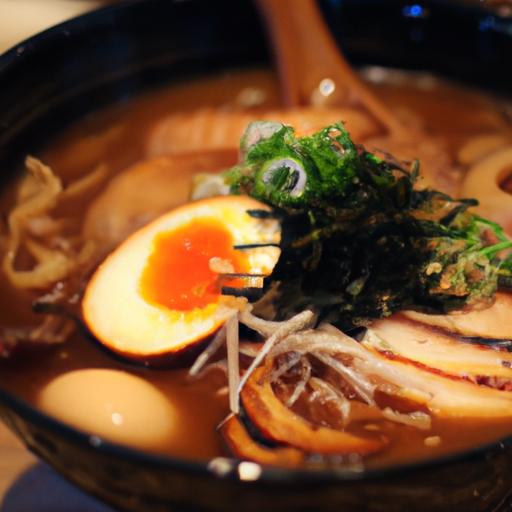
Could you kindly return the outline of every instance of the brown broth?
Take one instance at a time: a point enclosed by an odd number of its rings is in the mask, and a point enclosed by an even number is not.
[[[263,107],[274,107],[278,105],[277,84],[270,72],[257,70],[240,72],[176,85],[152,93],[121,106],[116,106],[82,120],[53,142],[40,157],[68,181],[89,172],[99,162],[105,162],[115,174],[144,157],[144,136],[155,122],[171,112],[193,110],[203,106],[221,106],[228,108],[236,103],[233,99],[249,88],[264,91]],[[91,342],[77,333],[66,344],[39,355],[34,359],[13,362],[9,361],[0,364],[0,386],[35,405],[41,389],[56,376],[81,368],[105,368],[122,369],[141,376],[162,391],[176,406],[185,419],[186,433],[179,440],[171,439],[158,448],[159,453],[186,458],[204,460],[224,453],[216,427],[228,411],[227,397],[217,391],[225,385],[223,376],[213,373],[200,380],[192,382],[186,378],[186,370],[172,371],[137,369],[112,359]],[[455,86],[437,82],[428,90],[409,83],[376,86],[380,95],[406,117],[419,118],[427,129],[444,139],[453,154],[468,137],[475,134],[507,130],[497,108],[488,97]],[[379,423],[380,431],[391,440],[390,448],[368,460],[369,468],[431,458],[478,446],[498,439],[512,432],[511,420],[464,419],[461,426],[461,421],[434,419],[433,429],[427,432],[387,422]],[[0,325],[14,327],[36,322],[38,318],[29,311],[33,294],[14,290],[0,274]],[[0,196],[1,214],[5,214],[14,200],[12,187]],[[438,435],[442,440],[438,446],[427,446],[425,438]]]

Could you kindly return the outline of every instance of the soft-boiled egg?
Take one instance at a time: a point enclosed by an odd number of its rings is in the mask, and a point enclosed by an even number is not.
[[[240,286],[244,284],[238,279],[227,279],[220,274],[229,273],[270,274],[279,256],[278,247],[259,247],[247,249],[234,249],[235,245],[278,243],[280,238],[279,224],[276,220],[255,218],[247,211],[269,209],[265,205],[246,196],[223,196],[190,203],[165,214],[132,235],[109,256],[97,270],[88,284],[82,304],[83,319],[94,336],[111,350],[127,358],[150,364],[166,364],[178,361],[205,340],[213,333],[235,312],[233,299],[220,294],[222,286]],[[251,282],[251,287],[262,283]]]

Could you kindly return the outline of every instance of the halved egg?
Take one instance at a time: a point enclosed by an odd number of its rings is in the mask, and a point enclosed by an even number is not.
[[[108,256],[92,277],[87,287],[82,304],[82,310],[84,321],[94,336],[111,350],[120,354],[126,358],[149,364],[165,364],[182,361],[182,356],[198,351],[199,345],[218,329],[236,310],[237,305],[233,298],[220,294],[223,286],[237,287],[246,284],[239,279],[227,278],[221,274],[243,273],[268,275],[279,258],[279,248],[270,246],[235,250],[236,245],[278,243],[280,238],[279,223],[274,219],[260,219],[249,215],[248,210],[268,210],[267,206],[246,196],[223,196],[186,204],[160,217],[131,236]],[[249,286],[262,285],[262,279],[256,279]]]

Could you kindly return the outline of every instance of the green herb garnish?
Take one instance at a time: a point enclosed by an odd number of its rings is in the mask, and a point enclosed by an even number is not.
[[[473,199],[456,200],[436,190],[418,190],[415,185],[419,175],[419,162],[407,166],[384,154],[380,157],[355,144],[341,124],[329,126],[309,137],[296,137],[293,128],[277,123],[257,122],[250,124],[242,140],[242,162],[224,173],[231,192],[247,194],[272,206],[282,225],[281,255],[272,275],[265,279],[266,302],[271,301],[277,319],[282,319],[307,308],[317,310],[320,319],[326,319],[346,329],[405,308],[413,308],[443,312],[492,302],[499,283],[510,284],[512,280],[512,256],[505,260],[499,255],[512,244],[499,225],[471,213],[467,208],[479,204]]]

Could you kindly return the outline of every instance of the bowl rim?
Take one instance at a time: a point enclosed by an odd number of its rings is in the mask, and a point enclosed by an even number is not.
[[[0,406],[12,411],[21,418],[39,428],[50,431],[70,443],[78,444],[101,455],[117,458],[155,468],[183,471],[189,474],[212,478],[235,480],[245,485],[256,482],[271,484],[294,483],[365,482],[400,477],[454,463],[469,461],[497,452],[501,452],[512,445],[512,434],[491,442],[463,451],[423,460],[361,470],[344,468],[292,469],[261,465],[261,472],[255,480],[248,481],[241,478],[237,470],[244,460],[221,456],[205,461],[201,461],[151,453],[107,440],[69,425],[45,413],[13,393],[0,387]],[[44,40],[57,41],[68,36],[71,31],[78,33],[86,30],[106,13],[111,13],[129,9],[136,5],[147,4],[148,0],[126,0],[121,3],[104,6],[71,18],[48,28],[16,44],[0,55],[0,78],[4,73],[8,73],[10,65],[28,56]],[[218,458],[229,464],[229,470],[218,472],[210,463]],[[171,0],[178,4],[184,0]],[[159,0],[149,0],[154,4]]]
[[[247,461],[227,456],[221,456],[203,461],[155,454],[103,439],[99,436],[69,425],[62,421],[38,409],[25,400],[16,396],[10,392],[0,388],[0,406],[6,407],[24,420],[37,427],[52,432],[69,443],[78,444],[103,456],[118,458],[146,467],[184,471],[191,474],[216,478],[234,480],[244,483],[250,483],[256,481],[263,483],[298,483],[359,482],[366,482],[406,476],[414,472],[434,469],[448,464],[466,462],[496,452],[501,452],[512,445],[512,435],[468,450],[424,460],[361,470],[347,468],[291,469],[264,465],[256,463],[261,469],[261,473],[253,480],[246,480],[239,475],[237,467]],[[216,460],[222,461],[227,470],[217,471],[211,462]]]
[[[88,30],[90,21],[96,18],[104,18],[105,13],[120,11],[127,9],[136,4],[142,4],[150,2],[155,2],[155,0],[125,0],[121,3],[116,3],[102,6],[64,20],[34,34],[16,43],[0,54],[0,75],[6,72],[7,67],[15,61],[25,58],[31,51],[36,49],[37,44],[48,38],[52,40],[58,40],[58,38],[67,37],[70,33],[72,28],[74,33],[79,33],[83,30]],[[170,0],[175,2],[179,2],[184,0]],[[87,26],[84,26],[84,22],[87,22]]]

